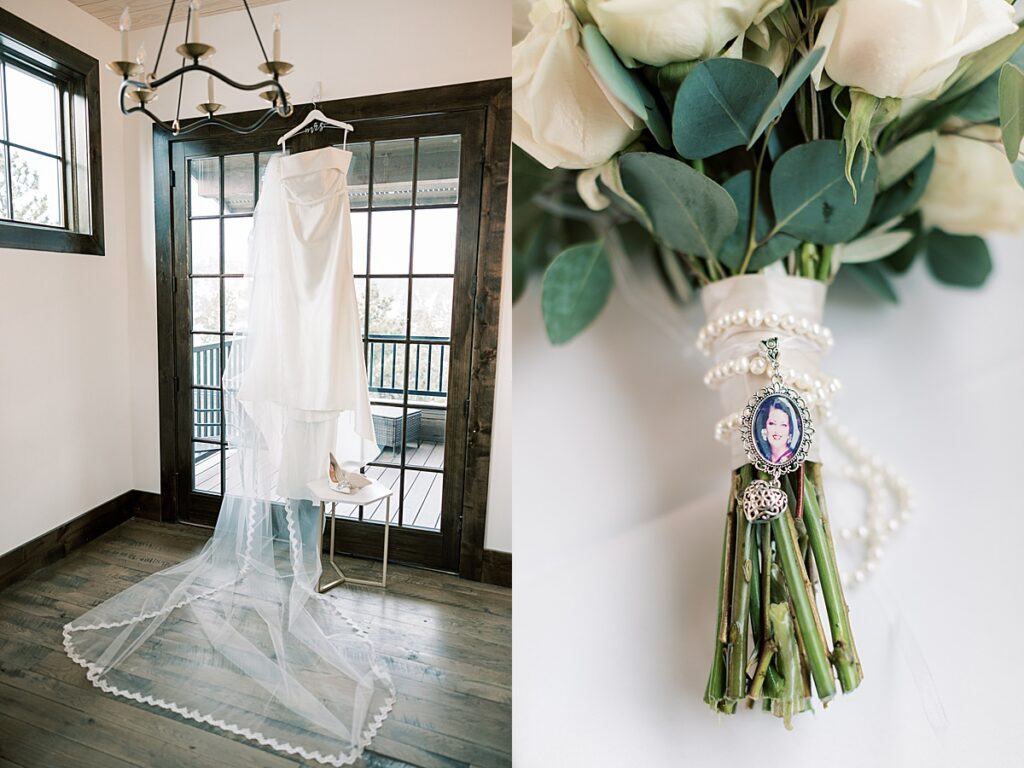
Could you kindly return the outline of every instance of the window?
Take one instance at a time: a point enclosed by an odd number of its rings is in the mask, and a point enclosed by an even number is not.
[[[0,246],[103,255],[98,61],[7,12],[0,10]]]

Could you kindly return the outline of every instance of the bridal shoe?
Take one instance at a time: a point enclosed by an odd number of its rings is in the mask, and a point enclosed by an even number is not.
[[[341,493],[351,493],[370,484],[371,480],[357,471],[347,471],[340,466],[332,451],[329,455],[329,488]]]

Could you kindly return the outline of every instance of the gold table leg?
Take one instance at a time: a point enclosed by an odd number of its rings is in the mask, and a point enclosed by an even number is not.
[[[354,584],[387,588],[387,576],[390,522],[391,514],[391,498],[389,494],[386,498],[386,510],[382,575],[380,580],[359,579],[346,576],[336,563],[334,558],[335,544],[336,502],[331,502],[331,524],[330,545],[328,562],[339,578],[325,584],[318,581],[317,592],[323,593],[334,587],[346,582]],[[319,530],[318,549],[322,561],[322,552],[323,536],[325,525],[325,501],[320,501],[320,512],[321,518]]]

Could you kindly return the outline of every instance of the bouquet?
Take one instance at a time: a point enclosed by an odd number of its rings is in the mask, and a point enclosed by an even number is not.
[[[993,268],[982,234],[1024,227],[1024,35],[1007,0],[535,0],[513,50],[513,296],[520,295],[531,273],[543,270],[541,305],[550,341],[565,344],[590,324],[608,300],[616,264],[649,262],[674,301],[700,295],[707,319],[696,346],[716,360],[704,383],[718,389],[725,412],[715,436],[731,445],[733,473],[726,517],[714,652],[704,700],[715,710],[732,714],[740,703],[759,704],[791,725],[792,716],[811,708],[812,692],[822,703],[856,688],[864,676],[854,640],[827,509],[814,424],[828,423],[837,383],[820,372],[819,360],[834,342],[822,322],[827,285],[847,274],[886,301],[898,301],[893,279],[922,258],[937,281],[956,286],[979,287]],[[883,472],[866,472],[866,485],[890,482],[903,498],[907,488]],[[876,530],[864,525],[857,533],[872,547]]]

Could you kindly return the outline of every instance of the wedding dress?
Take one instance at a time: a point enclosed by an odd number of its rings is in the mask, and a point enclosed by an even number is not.
[[[378,730],[395,700],[395,688],[364,629],[344,613],[335,599],[314,591],[320,575],[319,514],[310,501],[305,483],[327,474],[328,452],[361,466],[380,452],[374,437],[353,280],[347,172],[352,153],[331,147],[272,159],[267,167],[250,240],[248,317],[227,358],[223,381],[228,482],[214,534],[197,556],[148,577],[64,626],[64,648],[96,687],[245,737],[287,753],[337,766],[354,763]]]

